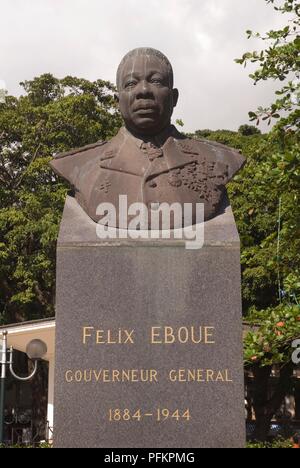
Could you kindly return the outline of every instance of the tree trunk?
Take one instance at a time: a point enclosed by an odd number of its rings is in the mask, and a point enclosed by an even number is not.
[[[292,363],[289,363],[281,368],[278,382],[272,395],[271,376],[272,367],[264,367],[254,366],[253,369],[255,383],[254,400],[254,407],[256,419],[256,427],[253,436],[255,440],[264,442],[268,440],[268,436],[272,419],[280,407],[289,389],[294,367]]]
[[[266,413],[266,402],[268,401],[269,383],[270,376],[272,367],[265,367],[253,366],[254,384],[253,405],[255,413],[256,423],[253,438],[258,441],[266,441],[268,432],[269,432],[270,422],[271,421]]]
[[[297,385],[295,391],[295,418],[296,420],[300,420],[300,387],[296,384]]]

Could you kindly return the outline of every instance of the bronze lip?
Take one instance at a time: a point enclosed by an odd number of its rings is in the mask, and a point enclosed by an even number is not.
[[[149,110],[155,111],[157,110],[157,106],[152,102],[143,101],[143,102],[138,103],[134,108],[134,112],[142,110],[143,111],[151,111]]]
[[[134,111],[136,114],[147,115],[152,115],[157,113],[156,110],[157,109],[149,108],[142,108],[138,109]]]

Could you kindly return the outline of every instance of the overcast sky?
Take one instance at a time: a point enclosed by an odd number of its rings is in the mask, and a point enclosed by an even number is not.
[[[250,70],[234,63],[234,59],[241,56],[246,51],[261,48],[261,42],[247,39],[245,33],[247,29],[263,32],[282,26],[285,19],[263,0],[0,0],[0,80],[4,80],[10,94],[20,94],[19,82],[49,72],[60,78],[69,75],[95,80],[99,78],[115,82],[115,73],[122,56],[131,49],[142,46],[158,48],[167,55],[174,67],[176,87],[180,89],[180,100],[173,119],[181,118],[185,124],[184,131],[191,131],[201,128],[223,128],[235,130],[243,123],[248,123],[248,110],[255,110],[257,106],[272,103],[274,88],[273,82],[255,86],[248,76]]]

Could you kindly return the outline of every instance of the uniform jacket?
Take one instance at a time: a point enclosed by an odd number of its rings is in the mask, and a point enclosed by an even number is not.
[[[101,222],[101,218],[97,213],[97,208],[100,203],[107,202],[112,203],[117,209],[116,227],[123,227],[118,211],[119,201],[119,195],[127,195],[128,205],[138,202],[143,203],[149,208],[155,207],[164,202],[171,204],[178,202],[182,205],[186,203],[204,203],[206,221],[216,215],[226,192],[225,186],[242,166],[246,160],[238,151],[215,142],[187,138],[178,132],[174,126],[170,126],[166,131],[149,141],[143,141],[135,137],[127,129],[122,128],[116,136],[107,142],[99,142],[65,153],[57,155],[50,164],[54,171],[65,179],[70,182],[75,191],[75,196],[78,202],[90,217],[96,222]]]

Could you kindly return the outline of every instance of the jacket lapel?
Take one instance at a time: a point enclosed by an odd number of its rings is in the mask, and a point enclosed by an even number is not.
[[[183,167],[197,160],[197,155],[193,154],[188,154],[181,150],[180,146],[173,137],[170,136],[162,148],[163,152],[163,157],[159,157],[150,162],[145,156],[132,137],[126,132],[120,131],[117,136],[112,139],[104,152],[101,156],[99,164],[101,168],[123,173],[139,176],[147,180],[163,173],[169,172],[170,170]]]
[[[126,133],[120,131],[118,135],[110,141],[109,148],[103,153],[99,163],[101,168],[143,177],[147,170],[147,160],[143,156],[140,150],[133,139]]]
[[[183,167],[193,162],[197,161],[197,156],[194,154],[185,154],[180,148],[173,137],[169,137],[163,147],[164,158],[158,158],[152,162],[150,169],[147,174],[147,179],[170,171],[171,170]]]

